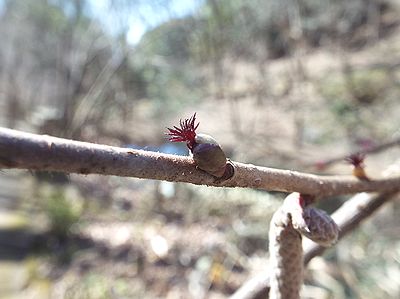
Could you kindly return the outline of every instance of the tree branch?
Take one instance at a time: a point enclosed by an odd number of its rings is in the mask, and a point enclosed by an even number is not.
[[[0,168],[15,168],[48,171],[56,171],[70,173],[111,175],[190,183],[194,184],[221,187],[243,187],[288,192],[297,192],[319,196],[329,196],[361,192],[399,190],[400,186],[400,176],[369,181],[360,181],[350,176],[321,176],[293,171],[276,169],[234,162],[235,173],[232,178],[222,181],[196,168],[193,158],[146,151],[75,141],[44,135],[37,135],[4,128],[0,128]]]
[[[339,239],[345,236],[349,232],[359,225],[363,220],[367,218],[380,208],[385,203],[394,198],[397,192],[387,192],[377,195],[362,193],[355,195],[339,208],[332,216],[332,217],[340,228]],[[251,299],[266,298],[268,292],[270,287],[270,278],[268,272],[263,272],[245,282],[229,299]],[[311,260],[313,258],[322,254],[327,248],[309,240],[307,240],[304,247],[304,264],[307,265]]]
[[[361,149],[358,151],[353,152],[353,154],[355,153],[368,154],[377,153],[385,150],[392,147],[400,145],[400,137],[385,143],[380,144],[370,147],[366,149]],[[341,155],[324,160],[313,163],[307,166],[315,166],[320,170],[326,169],[327,168],[334,164],[340,162],[344,162],[345,158],[349,156],[349,154],[347,155]]]

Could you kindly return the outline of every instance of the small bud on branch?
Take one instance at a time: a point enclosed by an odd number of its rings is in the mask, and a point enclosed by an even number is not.
[[[368,177],[365,172],[365,167],[364,162],[365,158],[365,154],[361,153],[353,153],[345,158],[345,161],[352,165],[353,167],[352,174],[357,178],[361,180],[370,181]]]
[[[195,162],[198,168],[216,177],[225,179],[230,178],[233,174],[233,166],[227,162],[226,156],[221,147],[215,139],[208,135],[195,133],[200,123],[195,124],[196,118],[196,113],[188,119],[180,120],[180,127],[174,126],[171,128],[167,128],[169,132],[165,133],[170,136],[169,140],[172,142],[185,142],[192,155]]]

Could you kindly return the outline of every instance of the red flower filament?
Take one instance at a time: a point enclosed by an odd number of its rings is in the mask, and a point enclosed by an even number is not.
[[[194,146],[196,142],[195,141],[196,134],[195,130],[198,128],[199,124],[195,125],[196,116],[196,112],[192,117],[188,119],[180,120],[180,127],[175,126],[172,128],[166,128],[170,131],[165,134],[170,135],[169,140],[172,142],[186,142],[187,147],[192,151]]]
[[[355,167],[364,167],[364,164],[365,154],[361,153],[354,153],[345,158],[346,159],[344,160]]]

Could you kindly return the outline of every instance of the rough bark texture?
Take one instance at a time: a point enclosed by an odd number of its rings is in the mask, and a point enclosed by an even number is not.
[[[389,178],[373,180],[369,182],[358,180],[350,176],[321,176],[286,170],[282,170],[233,162],[235,170],[233,177],[227,180],[220,180],[196,168],[194,161],[189,157],[185,157],[104,145],[69,140],[43,135],[32,134],[4,128],[0,128],[0,168],[16,168],[49,171],[56,171],[70,173],[111,175],[181,182],[221,187],[243,187],[288,192],[297,192],[319,196],[329,196],[354,193],[365,191],[384,191],[400,189],[400,177],[396,176]]]

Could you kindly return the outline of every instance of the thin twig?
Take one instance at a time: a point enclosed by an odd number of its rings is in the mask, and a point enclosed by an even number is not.
[[[394,198],[397,192],[387,192],[377,195],[362,193],[355,195],[339,208],[332,216],[332,217],[338,225],[340,229],[339,240],[349,232],[359,225],[363,220],[367,218],[375,212],[385,203]],[[269,273],[263,272],[258,274],[243,284],[229,299],[251,299],[266,298],[269,291],[270,284],[269,283]],[[313,258],[322,254],[326,249],[326,248],[311,241],[307,240],[304,249],[304,264],[307,265],[311,260]]]
[[[369,154],[378,153],[392,147],[400,145],[400,137],[395,139],[388,142],[369,147],[370,148],[362,149],[358,150],[360,151],[356,151],[352,154],[358,153],[363,154]],[[345,155],[341,155],[324,160],[312,163],[312,165],[307,165],[316,167],[320,170],[323,170],[331,166],[336,163],[341,162],[343,162],[345,158],[349,156],[349,154]]]
[[[206,185],[220,187],[243,187],[286,192],[296,192],[324,197],[342,194],[348,194],[360,192],[385,191],[400,189],[400,176],[388,178],[374,179],[370,181],[360,181],[350,176],[321,176],[293,171],[263,167],[236,162],[232,162],[236,171],[231,179],[222,181],[196,168],[193,158],[146,151],[115,147],[63,139],[45,135],[37,135],[4,128],[0,128],[0,168],[15,168],[72,173],[112,175],[190,183],[200,185]]]

